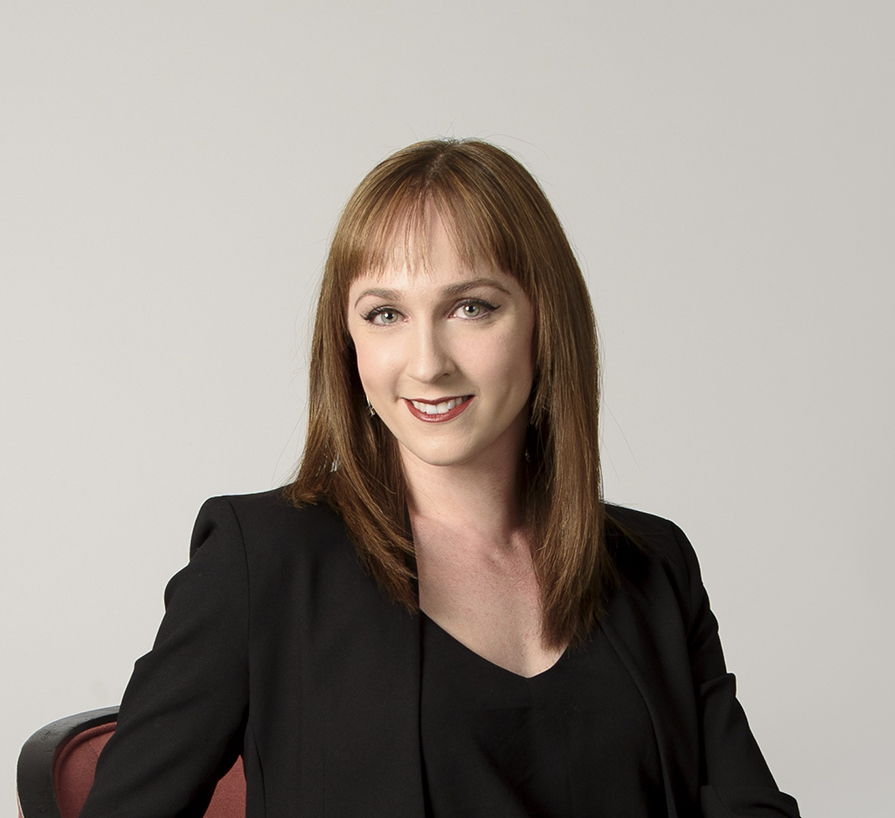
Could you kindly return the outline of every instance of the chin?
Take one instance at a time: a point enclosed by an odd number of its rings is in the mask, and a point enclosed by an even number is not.
[[[470,453],[462,450],[455,446],[451,447],[412,447],[401,443],[400,448],[404,453],[421,462],[431,466],[443,467],[461,465],[471,459]]]
[[[416,459],[431,466],[442,467],[446,467],[460,465],[468,461],[467,457],[459,456],[455,453],[423,453],[411,450],[408,450]]]

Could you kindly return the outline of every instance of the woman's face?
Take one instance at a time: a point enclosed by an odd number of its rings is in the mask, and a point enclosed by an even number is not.
[[[348,327],[355,346],[360,380],[373,408],[398,441],[402,457],[440,466],[495,462],[496,458],[518,460],[523,448],[533,376],[533,347],[534,310],[516,280],[490,265],[470,269],[462,264],[440,219],[433,218],[426,263],[412,270],[402,261],[395,262],[376,275],[365,275],[355,280],[349,290]]]

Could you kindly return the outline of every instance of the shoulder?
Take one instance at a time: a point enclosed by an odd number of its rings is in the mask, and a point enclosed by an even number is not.
[[[214,560],[217,572],[241,573],[250,607],[253,633],[266,644],[279,645],[287,634],[303,633],[309,623],[329,623],[326,628],[365,617],[386,616],[393,605],[380,591],[375,581],[362,563],[341,516],[327,504],[295,506],[282,488],[257,494],[222,496],[209,499],[203,506],[196,521],[191,549],[191,562],[202,561],[204,551],[230,551],[227,560],[209,554],[207,562]]]
[[[671,583],[677,595],[691,601],[702,587],[701,575],[696,554],[687,537],[678,525],[668,519],[641,511],[607,503],[605,507],[607,519],[607,543],[621,577],[643,587],[658,580]]]
[[[195,524],[191,544],[191,562],[202,558],[202,552],[209,548],[220,550],[216,543],[227,543],[226,547],[244,566],[250,587],[261,589],[277,588],[290,582],[296,587],[317,583],[323,586],[336,581],[351,587],[364,582],[365,573],[341,516],[328,505],[321,504],[298,507],[291,502],[283,488],[261,493],[213,497],[203,504]]]
[[[285,545],[294,546],[300,543],[305,549],[349,539],[343,521],[335,511],[326,505],[295,506],[288,498],[283,487],[255,494],[217,496],[206,501],[201,508],[194,528],[191,550],[193,555],[215,530],[225,529],[241,538],[246,546],[274,548]]]
[[[610,535],[628,540],[630,544],[637,545],[646,552],[671,561],[690,560],[693,550],[685,534],[674,522],[659,516],[642,511],[606,503],[605,509],[610,525]]]

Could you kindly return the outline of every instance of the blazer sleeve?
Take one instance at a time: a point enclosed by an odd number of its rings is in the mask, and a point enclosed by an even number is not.
[[[739,817],[798,818],[799,812],[795,799],[779,790],[750,729],[744,712],[736,697],[735,676],[727,671],[718,632],[717,620],[711,611],[694,550],[681,530],[674,525],[674,533],[686,568],[689,612],[688,645],[701,735],[700,748],[700,802],[703,818],[735,818]]]
[[[226,498],[216,498],[203,505],[194,529],[191,561],[170,581],[165,594],[166,612],[152,650],[137,661],[123,698],[116,730],[98,760],[94,784],[80,818],[183,816],[203,816],[218,779],[226,773],[241,751],[248,697],[248,576],[243,541],[235,513]]]

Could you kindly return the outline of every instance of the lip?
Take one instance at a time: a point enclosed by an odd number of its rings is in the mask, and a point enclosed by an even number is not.
[[[437,423],[449,421],[457,417],[465,411],[471,403],[474,396],[470,395],[440,398],[439,400],[405,399],[404,400],[409,412],[416,418],[424,422],[433,423]],[[429,414],[414,407],[414,402],[433,406],[455,400],[460,401],[457,405],[442,413],[438,414]]]

